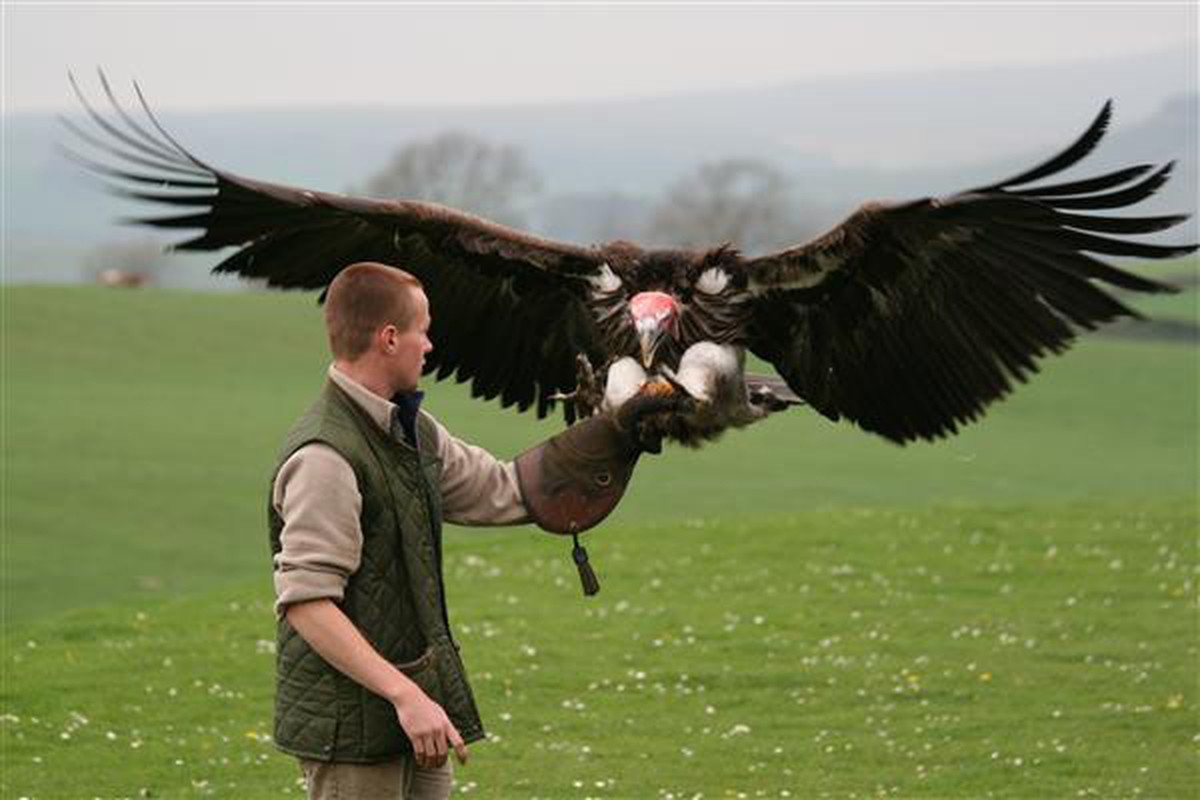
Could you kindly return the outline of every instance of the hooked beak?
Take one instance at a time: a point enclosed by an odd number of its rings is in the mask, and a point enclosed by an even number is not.
[[[667,332],[665,326],[654,318],[638,320],[637,329],[643,367],[648,370],[651,368],[657,350],[661,344]]]
[[[643,367],[649,371],[653,363],[656,352],[664,340],[673,330],[676,311],[676,302],[672,296],[660,291],[645,291],[637,294],[630,299],[629,308],[639,342]]]

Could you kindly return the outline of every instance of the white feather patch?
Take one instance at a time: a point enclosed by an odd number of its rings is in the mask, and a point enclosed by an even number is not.
[[[677,381],[696,399],[708,402],[714,399],[719,383],[740,378],[741,372],[737,350],[730,345],[720,345],[710,342],[699,342],[689,347],[683,356],[675,376]]]
[[[605,387],[604,409],[611,411],[617,409],[634,396],[647,380],[647,374],[640,364],[631,357],[623,357],[612,364],[607,373]]]
[[[712,295],[718,294],[724,290],[728,284],[729,280],[728,274],[723,270],[718,267],[711,267],[703,272],[700,276],[696,284],[696,289],[701,292]]]
[[[618,290],[622,285],[620,280],[607,263],[602,263],[599,274],[588,279],[594,291],[601,293],[610,294]]]

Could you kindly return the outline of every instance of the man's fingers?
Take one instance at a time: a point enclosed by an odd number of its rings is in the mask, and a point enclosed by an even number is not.
[[[412,740],[414,755],[414,759],[417,765],[422,767],[426,766],[427,756],[427,749],[425,741],[425,737],[417,737]]]
[[[466,765],[468,758],[468,749],[462,738],[456,729],[451,725],[449,731],[449,740],[453,748],[460,765]]]

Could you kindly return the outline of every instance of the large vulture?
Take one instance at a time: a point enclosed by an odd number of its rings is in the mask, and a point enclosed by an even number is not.
[[[213,271],[264,280],[273,287],[320,290],[349,263],[370,260],[402,267],[422,280],[434,313],[426,372],[471,382],[473,395],[544,415],[564,396],[567,421],[597,405],[620,403],[636,391],[683,391],[694,400],[661,426],[670,437],[691,444],[798,402],[833,420],[843,418],[897,443],[950,435],[1037,370],[1037,358],[1066,349],[1078,332],[1135,313],[1103,290],[1102,284],[1143,292],[1167,292],[1173,288],[1107,264],[1097,256],[1178,257],[1197,248],[1133,242],[1126,236],[1172,228],[1187,216],[1116,217],[1095,213],[1133,205],[1157,191],[1173,166],[1137,165],[1086,179],[1039,183],[1077,163],[1097,145],[1111,120],[1109,102],[1079,139],[1048,161],[1007,179],[940,198],[866,204],[825,235],[773,254],[749,258],[728,245],[705,251],[648,250],[624,241],[588,247],[548,240],[430,202],[408,199],[368,199],[262,182],[219,170],[188,153],[156,120],[138,90],[145,122],[124,111],[101,75],[116,116],[98,114],[75,87],[95,131],[66,122],[77,136],[123,163],[73,156],[111,180],[126,197],[175,207],[172,214],[134,220],[142,225],[199,232],[174,247],[179,250],[235,249]],[[746,349],[774,366],[781,378],[743,375]]]

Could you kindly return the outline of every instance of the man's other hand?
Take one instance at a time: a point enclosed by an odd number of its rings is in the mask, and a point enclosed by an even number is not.
[[[467,764],[468,750],[461,736],[440,705],[433,701],[414,684],[398,698],[393,700],[399,723],[412,743],[416,765],[425,768],[441,768],[445,763],[451,746],[460,764]]]

